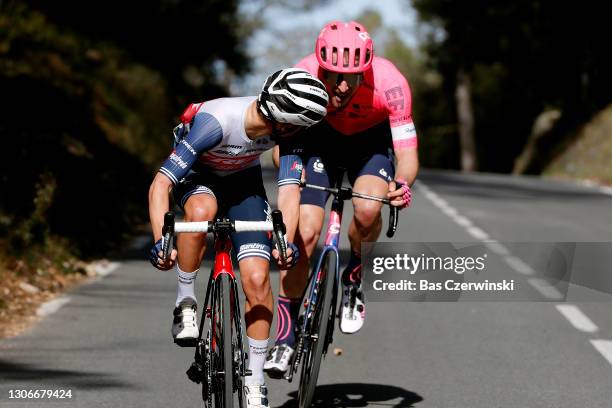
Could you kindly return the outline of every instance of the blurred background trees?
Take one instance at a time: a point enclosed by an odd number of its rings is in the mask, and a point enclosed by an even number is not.
[[[611,101],[612,81],[612,64],[608,54],[611,29],[600,2],[588,1],[577,4],[548,0],[486,1],[413,0],[413,4],[421,20],[429,24],[429,32],[423,44],[431,64],[444,78],[444,96],[455,100],[458,130],[470,126],[461,119],[461,111],[470,110],[475,121],[472,135],[461,135],[463,156],[473,155],[479,169],[486,171],[539,174],[573,137],[577,128]],[[462,88],[468,91],[463,100],[459,95]],[[471,109],[465,106],[466,101],[471,101]],[[470,169],[464,161],[463,168]]]

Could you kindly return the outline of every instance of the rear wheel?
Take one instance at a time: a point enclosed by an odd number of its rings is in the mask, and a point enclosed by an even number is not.
[[[333,251],[328,251],[322,264],[321,280],[317,289],[318,295],[317,303],[313,314],[309,332],[310,339],[305,339],[308,348],[305,352],[303,356],[298,396],[299,408],[310,408],[313,399],[323,354],[326,350],[329,324],[333,319],[331,307],[333,295],[334,281],[336,275],[337,259],[337,254]]]

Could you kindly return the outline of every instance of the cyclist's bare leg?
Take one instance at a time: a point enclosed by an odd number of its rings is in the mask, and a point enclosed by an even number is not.
[[[315,248],[322,229],[324,217],[324,209],[314,205],[306,204],[300,206],[300,211],[298,229],[294,238],[294,243],[298,246],[301,253],[298,263],[290,270],[281,270],[280,275],[280,286],[277,315],[287,317],[277,327],[275,346],[271,349],[267,359],[265,368],[272,377],[276,378],[286,372],[294,352],[295,344],[294,330],[298,316],[300,301],[307,281],[309,266],[309,259]]]
[[[373,242],[377,240],[380,234],[382,226],[382,222],[381,213],[382,203],[376,201],[357,198],[353,198],[354,211],[354,215],[350,225],[348,233],[352,251],[356,254],[361,254],[361,242]],[[370,175],[364,175],[357,178],[353,187],[354,191],[360,193],[380,197],[385,197],[389,188],[387,182],[378,177]]]
[[[300,215],[298,227],[295,240],[300,249],[301,254],[298,264],[288,271],[284,270],[280,272],[280,295],[287,298],[297,298],[301,296],[306,285],[309,268],[309,260],[315,248],[320,236],[323,225],[325,213],[325,209],[314,205],[306,204],[300,206]]]
[[[239,264],[242,286],[246,296],[245,318],[247,329],[247,338],[249,350],[249,368],[251,375],[245,378],[245,385],[265,385],[263,372],[269,337],[269,333],[273,315],[273,299],[269,276],[269,260],[258,257],[248,257],[242,259]]]
[[[177,241],[178,253],[178,264],[180,269],[184,271],[194,271],[199,268],[204,253],[206,249],[206,233],[185,233],[178,235]],[[212,196],[208,194],[197,194],[189,197],[184,207],[185,213],[185,221],[189,222],[194,221],[211,221],[214,217],[217,211],[217,206],[216,199]]]
[[[177,242],[178,252],[177,275],[177,290],[176,307],[173,313],[174,317],[173,321],[172,332],[175,341],[192,341],[197,338],[198,334],[196,307],[195,282],[199,268],[206,246],[206,233],[186,233],[178,235]],[[185,221],[207,221],[212,220],[217,210],[216,200],[213,196],[206,194],[197,194],[189,197],[184,205],[185,215]]]
[[[240,274],[242,286],[246,296],[245,318],[247,329],[247,335],[253,339],[268,339],[270,328],[273,316],[273,299],[269,276],[269,261],[263,258],[257,257],[248,257],[243,259],[239,262]]]

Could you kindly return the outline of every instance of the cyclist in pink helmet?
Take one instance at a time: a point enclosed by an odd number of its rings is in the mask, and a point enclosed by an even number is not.
[[[389,197],[394,205],[405,209],[411,202],[410,186],[414,183],[418,169],[417,137],[412,117],[412,105],[410,88],[406,79],[391,62],[374,54],[372,39],[364,26],[356,22],[332,21],[322,29],[316,41],[315,52],[295,65],[308,71],[325,83],[330,99],[326,119],[292,141],[279,144],[281,168],[292,168],[293,175],[280,175],[278,205],[283,212],[288,231],[288,237],[298,244],[302,255],[297,265],[289,271],[281,271],[281,285],[277,313],[283,316],[284,327],[277,328],[276,346],[270,350],[265,368],[271,376],[278,375],[287,370],[294,346],[293,330],[299,309],[298,298],[302,295],[308,273],[309,258],[313,252],[323,226],[328,194],[310,189],[299,190],[299,182],[303,168],[307,183],[329,186],[334,184],[334,170],[340,166],[346,168],[349,180],[355,191],[371,195]],[[342,277],[343,287],[340,328],[343,333],[354,333],[362,327],[365,316],[365,306],[361,288],[361,242],[377,241],[382,227],[381,204],[369,200],[353,199],[354,213],[349,230],[351,257]]]

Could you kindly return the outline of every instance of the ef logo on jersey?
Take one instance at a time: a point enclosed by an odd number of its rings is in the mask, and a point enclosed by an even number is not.
[[[313,171],[315,171],[317,173],[323,173],[325,170],[324,164],[319,160],[321,159],[317,159],[313,164]]]

